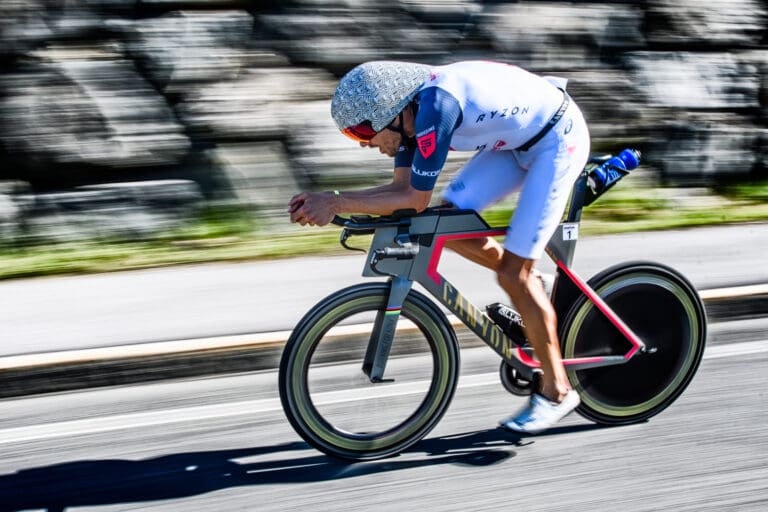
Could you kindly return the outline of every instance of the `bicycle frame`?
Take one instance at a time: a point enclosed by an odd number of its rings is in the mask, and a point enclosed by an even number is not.
[[[372,381],[382,381],[385,368],[402,305],[414,281],[420,283],[438,302],[442,304],[525,378],[531,379],[540,365],[530,352],[514,344],[494,322],[463,296],[437,269],[446,241],[499,236],[506,234],[507,227],[491,228],[474,210],[463,210],[434,208],[417,215],[371,219],[358,217],[346,222],[342,238],[342,244],[350,234],[374,232],[363,276],[372,277],[385,275],[390,277],[390,292],[386,309],[377,315],[362,368]],[[546,252],[556,265],[556,284],[552,299],[558,310],[564,311],[568,297],[559,298],[565,284],[564,277],[591,301],[602,314],[615,326],[628,341],[628,351],[623,354],[564,359],[563,364],[569,369],[573,370],[623,364],[645,350],[645,344],[571,267],[575,248],[586,186],[586,173],[582,173],[574,186],[569,211],[546,246]]]

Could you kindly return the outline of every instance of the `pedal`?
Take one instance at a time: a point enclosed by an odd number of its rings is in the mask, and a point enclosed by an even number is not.
[[[503,332],[507,336],[518,346],[524,349],[530,349],[530,344],[526,338],[524,331],[524,324],[522,318],[519,313],[509,306],[499,303],[494,303],[486,306],[486,313],[493,322],[500,327]]]

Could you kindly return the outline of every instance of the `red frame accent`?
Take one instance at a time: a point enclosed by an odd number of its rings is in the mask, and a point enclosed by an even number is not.
[[[568,359],[563,359],[562,362],[564,366],[604,362],[605,358],[600,356],[595,357],[576,358]],[[535,368],[540,368],[540,362],[532,358],[521,348],[517,346],[516,351],[516,357],[527,366]]]
[[[624,360],[629,360],[633,355],[644,347],[644,343],[639,338],[620,318],[615,315],[608,305],[604,302],[600,296],[572,271],[559,259],[556,263],[559,269],[563,271],[571,280],[622,334],[632,345],[632,349],[624,355]]]
[[[569,269],[563,261],[558,259],[555,264],[570,279],[622,334],[631,344],[631,349],[623,356],[626,362],[643,348],[644,344],[639,338],[620,318],[616,316],[610,308],[576,273]],[[501,236],[506,233],[506,229],[494,229],[486,232],[479,232],[437,236],[434,242],[434,247],[427,268],[427,274],[439,287],[443,279],[437,269],[446,240],[467,239],[494,236]],[[564,366],[604,362],[605,356],[565,359],[561,360]],[[540,367],[540,362],[530,356],[518,347],[514,353],[521,362],[530,367],[536,368]]]
[[[439,287],[442,283],[442,276],[438,273],[437,269],[442,252],[446,241],[457,239],[466,239],[493,236],[501,236],[506,234],[507,229],[498,229],[485,232],[479,232],[450,235],[437,236],[434,242],[434,246],[427,269],[427,274]]]

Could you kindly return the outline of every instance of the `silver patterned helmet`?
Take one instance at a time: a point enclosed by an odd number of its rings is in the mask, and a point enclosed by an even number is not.
[[[331,112],[336,125],[347,135],[357,140],[369,140],[376,133],[384,129],[408,104],[416,94],[419,88],[430,76],[430,67],[421,64],[395,61],[373,61],[359,65],[347,73],[341,80],[332,99]],[[362,124],[369,125],[372,132],[368,132]]]

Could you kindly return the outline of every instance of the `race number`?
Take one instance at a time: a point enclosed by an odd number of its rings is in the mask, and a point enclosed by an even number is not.
[[[562,232],[563,240],[566,241],[574,240],[578,239],[578,231],[579,225],[575,223],[564,223],[562,227]]]

